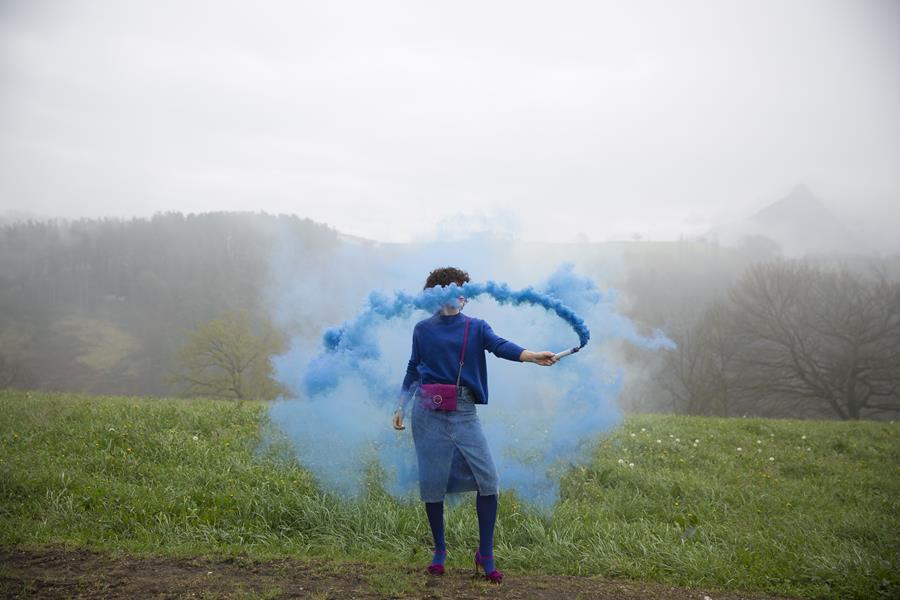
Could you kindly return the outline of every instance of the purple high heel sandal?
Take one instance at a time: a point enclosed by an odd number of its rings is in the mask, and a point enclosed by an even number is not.
[[[495,569],[490,573],[484,575],[485,579],[497,584],[502,583],[503,575],[501,571]],[[481,555],[480,550],[476,550],[474,558],[476,573],[483,564],[481,561],[482,558],[493,558],[493,555]]]
[[[445,571],[444,565],[431,563],[427,568],[427,573],[438,576],[443,575]],[[434,554],[439,554],[446,555],[446,550],[439,551],[434,551]]]

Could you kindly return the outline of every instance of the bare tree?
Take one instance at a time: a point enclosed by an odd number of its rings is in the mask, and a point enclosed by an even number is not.
[[[666,353],[662,385],[672,395],[675,411],[690,414],[717,414],[728,417],[733,374],[732,365],[739,348],[730,329],[730,311],[724,302],[714,302],[694,324],[687,325],[684,330],[674,335],[677,347],[674,351]]]
[[[874,271],[872,276],[857,274],[844,267],[824,268],[798,262],[770,262],[752,266],[731,292],[735,341],[741,345],[736,365],[741,374],[745,388],[760,395],[775,394],[790,399],[803,399],[824,402],[840,419],[859,419],[865,411],[900,411],[900,284],[888,281],[883,271]]]
[[[888,282],[884,269],[872,269],[872,276],[867,277],[843,269],[820,279],[819,285],[813,288],[810,325],[826,342],[821,345],[826,364],[834,365],[832,379],[843,395],[849,419],[859,419],[863,409],[873,412],[900,411],[900,284]]]
[[[171,381],[181,386],[185,395],[194,396],[207,396],[240,400],[249,399],[272,400],[285,391],[273,376],[272,355],[283,353],[286,349],[286,342],[283,336],[265,319],[256,332],[246,311],[234,312],[227,311],[218,318],[200,326],[192,332],[179,354],[179,369],[173,374]]]

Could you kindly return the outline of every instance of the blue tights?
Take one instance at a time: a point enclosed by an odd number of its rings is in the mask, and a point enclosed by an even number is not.
[[[446,557],[446,549],[444,537],[443,506],[443,501],[437,502],[425,502],[425,508],[434,541],[434,552],[432,564],[436,564],[443,565]]]
[[[493,538],[498,506],[497,494],[483,496],[476,493],[476,509],[479,527],[479,552],[482,557],[482,562],[485,574],[491,573],[494,569],[493,546]]]
[[[498,506],[497,494],[483,496],[476,493],[476,510],[479,528],[479,552],[482,557],[482,562],[486,575],[494,570],[493,549],[493,538]],[[444,537],[443,502],[425,502],[425,508],[434,541],[434,553],[432,564],[444,564],[446,553],[446,547]]]

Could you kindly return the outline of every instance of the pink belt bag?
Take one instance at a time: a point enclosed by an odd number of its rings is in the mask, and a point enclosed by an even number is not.
[[[468,332],[469,320],[466,318],[464,338],[460,359],[459,368],[456,384],[445,384],[441,383],[423,384],[419,386],[420,404],[423,408],[431,410],[454,411],[457,409],[457,400],[461,370],[464,363],[464,356]]]

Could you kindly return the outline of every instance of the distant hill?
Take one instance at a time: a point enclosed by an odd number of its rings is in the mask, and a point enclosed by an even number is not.
[[[705,237],[718,240],[723,245],[740,245],[746,238],[761,236],[771,239],[778,244],[786,257],[800,257],[806,255],[833,254],[868,254],[873,250],[848,229],[807,186],[801,184],[795,186],[787,195],[764,208],[746,219],[714,227]]]
[[[456,240],[410,244],[380,242],[342,233],[327,225],[292,215],[219,212],[198,214],[162,213],[149,218],[56,220],[26,219],[0,226],[0,387],[134,395],[160,395],[173,393],[167,380],[188,331],[230,309],[247,309],[254,315],[276,317],[284,330],[318,343],[323,328],[355,314],[361,301],[374,289],[417,289],[431,268],[458,261],[475,279],[498,278],[516,288],[536,284],[566,261],[574,261],[577,272],[593,279],[602,290],[614,289],[620,311],[642,327],[664,327],[722,297],[750,263],[774,255],[764,240],[733,247],[699,240],[544,243],[476,236],[462,244]],[[817,206],[782,201],[753,216],[758,230],[769,231],[768,222],[813,222]],[[812,232],[825,231],[827,219],[819,218]],[[892,277],[900,277],[897,256],[891,266]]]

